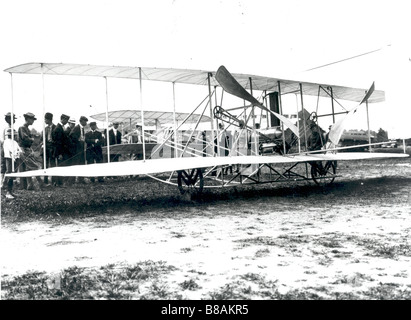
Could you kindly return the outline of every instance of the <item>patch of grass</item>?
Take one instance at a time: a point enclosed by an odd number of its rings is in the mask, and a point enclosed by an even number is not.
[[[368,255],[377,257],[381,257],[391,259],[396,259],[399,255],[406,256],[411,256],[411,246],[407,243],[393,244],[372,239],[368,238],[356,237],[350,237],[349,239],[371,251]]]
[[[316,240],[317,243],[328,248],[339,248],[343,247],[339,241],[335,239],[325,239],[321,238]]]
[[[303,290],[293,289],[295,290],[291,290],[284,294],[280,294],[278,298],[276,299],[281,300],[324,300],[324,297],[321,296],[314,292],[312,292],[308,290]]]
[[[229,283],[219,288],[219,289],[209,293],[207,299],[214,300],[248,300],[253,293],[251,286],[246,286],[243,281],[234,281],[236,282]]]
[[[333,284],[346,284],[357,287],[363,285],[361,284],[365,281],[373,281],[375,280],[371,277],[367,275],[360,273],[357,272],[352,275],[345,275],[342,277],[333,282]]]
[[[172,231],[171,233],[171,237],[174,238],[180,238],[185,237],[185,235],[181,233]]]
[[[264,248],[266,249],[260,249],[256,251],[255,256],[257,258],[264,257],[268,255],[269,255],[270,251],[268,248]]]
[[[307,243],[308,241],[307,236],[301,235],[295,236],[285,235],[281,235],[276,238],[271,237],[267,236],[261,236],[253,238],[249,238],[236,240],[233,242],[238,242],[243,244],[244,245],[253,245],[251,244],[270,246],[280,246],[278,247],[289,246],[290,244],[297,243]]]
[[[164,299],[171,300],[182,300],[183,296],[179,293],[175,291],[171,291],[166,283],[162,281],[154,281],[148,288],[146,293],[142,294],[140,297],[141,300],[166,300]]]
[[[335,292],[331,293],[331,299],[340,300],[360,300],[361,298],[362,297],[353,292]]]
[[[258,237],[235,240],[233,242],[239,243],[241,247],[246,247],[252,245],[267,245],[272,246],[276,245],[276,244],[273,238],[268,236],[260,236]]]
[[[47,298],[50,293],[47,283],[48,278],[45,272],[41,272],[33,271],[34,272],[29,272],[21,276],[14,277],[11,281],[2,281],[2,299],[8,299],[31,300],[41,300]]]
[[[186,290],[195,291],[202,288],[198,285],[194,279],[189,279],[191,280],[186,280],[179,284],[182,290]]]
[[[317,262],[318,264],[323,266],[327,266],[333,263],[333,258],[327,255],[327,253],[323,251],[322,252],[314,251],[312,252],[320,256],[317,258]]]
[[[61,299],[92,299],[88,292],[93,289],[96,283],[93,278],[91,274],[87,272],[85,268],[80,268],[75,266],[63,270],[60,275],[60,288],[56,290],[55,295]]]
[[[278,280],[274,280],[276,281],[266,279],[266,277],[259,274],[253,273],[247,273],[245,274],[240,276],[241,279],[245,281],[250,282],[255,285],[257,285],[259,290],[271,289],[276,288]]]
[[[257,283],[261,283],[266,281],[265,277],[259,274],[253,273],[247,273],[245,274],[240,276],[240,278],[244,280],[253,282]]]
[[[268,236],[260,236],[252,238],[248,238],[236,240],[234,242],[238,243],[237,249],[239,249],[253,245],[270,246],[275,246],[281,248],[283,248],[289,252],[293,254],[299,254],[299,244],[305,243],[309,242],[308,236],[302,235],[293,236],[287,235],[281,235],[275,238]],[[267,254],[266,248],[257,253],[259,254]]]
[[[153,282],[149,288],[148,293],[143,295],[142,299],[144,300],[153,299],[155,296],[159,299],[166,299],[169,295],[168,287],[166,283],[157,281]]]
[[[91,270],[83,268],[73,267],[65,269],[57,276],[49,275],[43,272],[31,272],[24,275],[15,277],[9,280],[2,280],[2,298],[15,300],[24,299],[60,299],[64,300],[71,299],[79,300],[90,299],[145,299],[150,296],[150,299],[179,298],[179,294],[168,292],[162,284],[162,277],[177,269],[162,261],[156,262],[148,260],[129,266],[118,266],[110,264],[99,269]]]
[[[374,300],[411,300],[411,288],[407,287],[403,288],[400,288],[400,285],[392,283],[380,283],[378,286],[370,288],[368,291],[361,292],[366,298]]]

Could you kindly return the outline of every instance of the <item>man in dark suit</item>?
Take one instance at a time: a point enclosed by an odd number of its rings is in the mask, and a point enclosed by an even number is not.
[[[54,142],[55,146],[55,155],[57,162],[57,166],[68,166],[68,161],[67,161],[70,157],[70,145],[67,131],[64,129],[67,124],[69,119],[69,115],[62,114],[60,118],[60,122],[56,126],[53,137]],[[54,183],[58,186],[63,186],[63,177],[58,177]]]
[[[72,146],[71,153],[71,165],[84,165],[86,160],[85,149],[86,146],[85,141],[85,127],[87,124],[88,120],[85,116],[81,116],[79,120],[79,124],[75,126],[71,131],[69,135],[71,142]],[[84,183],[84,178],[78,176],[78,183]]]
[[[121,138],[122,140],[122,135],[120,131],[118,130],[119,124],[119,122],[114,122],[113,124],[113,128],[109,130],[109,135],[108,133],[109,138],[109,142],[110,146],[113,145],[120,144],[122,143]],[[110,162],[118,162],[120,154],[116,154],[112,152],[110,152]]]
[[[51,168],[56,167],[55,142],[54,139],[54,132],[56,128],[56,126],[53,122],[53,114],[48,112],[46,113],[45,114],[45,135],[46,149],[46,168]],[[48,176],[44,176],[44,183],[48,185]],[[51,177],[51,183],[55,183],[55,177]]]
[[[104,140],[103,136],[101,132],[97,130],[96,122],[90,122],[90,127],[91,131],[87,132],[85,136],[85,141],[87,145],[87,153],[86,151],[87,159],[87,164],[102,163],[103,161],[102,145],[104,144]],[[104,182],[103,178],[99,176],[98,181],[100,182]],[[92,177],[90,180],[93,182],[96,180]]]

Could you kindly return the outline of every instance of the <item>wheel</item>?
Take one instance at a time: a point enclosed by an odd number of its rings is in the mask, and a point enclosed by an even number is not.
[[[310,163],[311,165],[311,175],[313,180],[317,185],[321,186],[325,186],[329,185],[334,182],[336,171],[336,161],[319,161]]]
[[[197,169],[186,170],[178,171],[178,176],[177,181],[178,183],[178,187],[181,194],[189,193],[195,195],[195,194],[199,194],[202,192],[204,185],[204,181],[203,177],[202,170],[197,168]]]

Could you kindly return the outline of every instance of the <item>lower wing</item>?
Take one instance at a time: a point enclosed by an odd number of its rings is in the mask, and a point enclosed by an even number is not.
[[[198,157],[168,158],[159,159],[132,161],[125,161],[105,163],[59,167],[6,174],[9,177],[53,176],[69,176],[88,177],[111,176],[125,176],[130,175],[153,174],[183,170],[198,168],[204,168],[218,166],[228,166],[238,164],[271,164],[294,163],[301,163],[315,161],[338,161],[353,160],[372,159],[399,158],[408,157],[409,154],[356,152],[343,152],[341,153],[334,153],[286,156],[277,155],[271,156],[254,156]]]

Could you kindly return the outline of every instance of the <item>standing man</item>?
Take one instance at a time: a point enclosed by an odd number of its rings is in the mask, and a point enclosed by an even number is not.
[[[5,120],[8,125],[7,128],[5,128],[3,132],[2,141],[3,141],[7,138],[7,134],[6,133],[9,128],[11,128],[11,117],[12,117],[10,112],[8,112],[5,116]],[[13,113],[13,124],[14,124],[16,120],[16,117]]]
[[[90,127],[91,131],[87,132],[85,136],[85,140],[87,145],[87,164],[99,163],[103,163],[103,159],[102,146],[104,142],[104,139],[101,132],[97,130],[96,122],[90,122]],[[98,181],[100,182],[104,182],[103,178],[99,176]],[[93,176],[90,180],[94,183],[95,179]]]
[[[129,134],[128,144],[129,143],[142,143],[142,126],[137,124],[136,126],[136,130],[133,132]]]
[[[64,129],[67,124],[69,119],[69,115],[62,114],[60,118],[60,122],[56,125],[56,129],[54,131],[54,138],[53,138],[55,146],[55,155],[57,162],[57,166],[66,166],[68,165],[67,161],[70,156],[70,152],[69,148],[70,148],[69,140],[67,131]],[[63,185],[63,177],[57,177],[55,183],[58,187]]]
[[[85,151],[86,144],[85,143],[85,127],[87,124],[88,120],[85,116],[81,116],[79,120],[79,124],[75,126],[71,131],[69,136],[71,140],[72,146],[72,152],[71,157],[73,165],[84,165],[86,160]],[[85,182],[83,177],[78,177],[78,182],[83,183]]]
[[[110,129],[108,136],[109,136],[109,142],[110,146],[123,143],[122,142],[122,135],[120,131],[118,130],[119,124],[119,122],[115,122],[113,123],[113,127],[114,128]],[[110,154],[110,162],[118,162],[120,154]]]
[[[66,124],[65,129],[67,133],[67,135],[69,135],[71,131],[75,126],[76,125],[76,121],[73,119],[69,119],[67,125]]]
[[[6,173],[12,173],[14,168],[14,172],[16,172],[20,162],[20,155],[22,151],[17,142],[17,131],[14,130],[13,139],[12,138],[12,128],[8,128],[6,131],[6,138],[3,145],[4,147],[4,157],[6,168]],[[13,189],[13,180],[16,178],[7,177],[2,181],[3,187],[7,187],[6,199],[14,199],[14,194],[12,193]]]
[[[75,156],[76,152],[76,147],[75,142],[73,142],[70,136],[71,131],[72,131],[76,124],[76,121],[73,119],[69,119],[67,124],[65,125],[64,129],[67,139],[67,145],[68,159],[64,163],[68,166],[75,164],[73,162],[73,157]],[[66,184],[71,184],[75,181],[75,177],[67,177],[66,180]]]
[[[137,124],[136,126],[136,130],[128,135],[128,143],[142,143],[142,126]],[[143,159],[143,157],[142,153],[138,153],[134,154],[130,154],[130,159],[133,160],[139,160]]]
[[[53,122],[53,114],[46,112],[44,120],[46,125],[45,128],[46,153],[45,158],[46,156],[46,168],[51,168],[56,167],[55,144],[53,137],[54,139],[54,137],[56,126]],[[49,183],[48,178],[48,176],[44,176],[44,183],[47,184]],[[51,177],[51,183],[53,184],[55,179],[54,177]]]
[[[7,137],[7,130],[10,129],[11,129],[11,119],[12,117],[10,112],[8,112],[5,116],[5,120],[7,123],[7,127],[5,128],[1,137],[1,181],[3,181],[3,176],[6,172],[7,170],[6,165],[6,161],[4,157],[4,146],[3,144],[4,142]],[[16,117],[13,113],[13,124],[15,123]]]
[[[34,141],[34,138],[29,128],[37,119],[33,113],[27,112],[29,113],[24,114],[25,122],[23,126],[19,127],[18,132],[19,139],[19,143],[22,153],[20,156],[21,162],[22,162],[20,167],[21,171],[25,171],[36,170],[41,168],[41,161],[37,157],[32,148],[32,145]],[[23,188],[29,190],[35,190],[33,182],[33,176],[28,178],[22,178],[23,182]],[[44,183],[40,176],[36,176],[37,181],[38,181],[40,188],[44,188]]]

